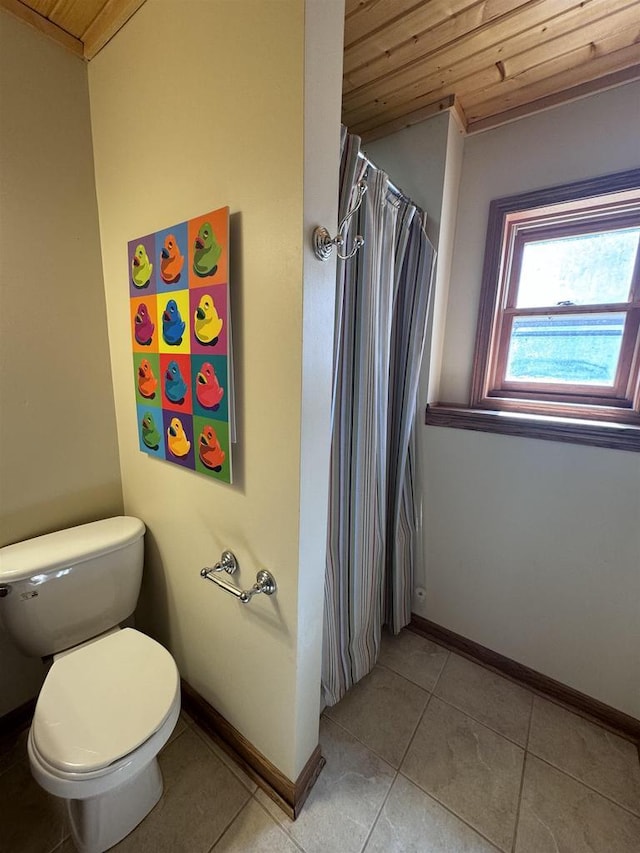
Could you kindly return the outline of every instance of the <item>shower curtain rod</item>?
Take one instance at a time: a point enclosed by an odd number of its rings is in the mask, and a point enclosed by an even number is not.
[[[399,198],[412,204],[416,207],[419,207],[411,198],[394,184],[387,175],[387,180],[390,191]],[[378,171],[385,171],[380,169],[363,151],[358,152],[358,157],[363,160],[367,165]]]
[[[324,261],[330,257],[334,246],[337,246],[337,256],[342,260],[347,260],[355,256],[360,248],[364,245],[364,238],[358,234],[354,239],[352,250],[348,255],[340,254],[340,249],[345,242],[341,232],[354,214],[359,210],[368,186],[362,176],[357,185],[358,194],[355,203],[339,223],[337,237],[331,238],[329,231],[323,226],[317,226],[312,232],[312,248],[317,259]],[[379,169],[368,156],[359,150],[357,157],[365,162],[365,176],[369,167],[386,175],[387,183],[387,188],[394,197],[411,205],[418,211],[421,218],[423,230],[425,226],[427,215],[417,204],[391,181],[384,171]]]

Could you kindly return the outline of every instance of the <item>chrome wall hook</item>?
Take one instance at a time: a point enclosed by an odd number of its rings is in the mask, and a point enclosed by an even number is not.
[[[345,216],[340,223],[336,237],[331,238],[328,230],[322,226],[315,227],[312,238],[314,253],[319,260],[326,260],[330,257],[334,244],[336,247],[337,257],[343,260],[351,259],[365,243],[364,237],[358,235],[354,238],[352,251],[347,254],[341,254],[340,249],[344,245],[349,221],[360,208],[367,189],[366,183],[362,180],[357,185],[358,194],[355,205]]]

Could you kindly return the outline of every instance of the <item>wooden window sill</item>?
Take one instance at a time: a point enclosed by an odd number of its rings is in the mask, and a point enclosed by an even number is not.
[[[592,421],[469,408],[461,406],[434,404],[427,406],[425,423],[430,426],[439,426],[503,434],[631,451],[640,452],[640,426],[602,421]]]

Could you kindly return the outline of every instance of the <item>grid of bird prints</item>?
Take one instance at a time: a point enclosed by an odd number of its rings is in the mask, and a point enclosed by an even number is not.
[[[139,445],[142,452],[227,483],[232,479],[231,452],[232,390],[228,272],[229,226],[229,208],[225,207],[128,242],[128,264],[131,331]]]

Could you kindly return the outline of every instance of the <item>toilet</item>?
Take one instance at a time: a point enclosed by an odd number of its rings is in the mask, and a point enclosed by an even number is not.
[[[180,683],[176,664],[165,647],[133,628],[120,626],[135,610],[142,578],[144,525],[139,519],[124,516],[101,520],[0,548],[0,619],[15,644],[27,655],[54,658],[39,694],[27,744],[31,773],[42,788],[66,801],[74,844],[81,853],[103,853],[131,832],[156,805],[164,788],[156,755],[171,736],[180,712]]]

